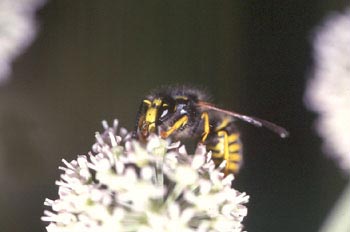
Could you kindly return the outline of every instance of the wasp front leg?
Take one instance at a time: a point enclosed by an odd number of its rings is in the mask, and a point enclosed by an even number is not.
[[[186,125],[188,121],[188,117],[189,116],[185,115],[183,116],[174,123],[174,125],[172,125],[169,129],[165,131],[161,131],[160,134],[160,136],[164,139],[169,137],[173,132],[182,127]]]
[[[201,118],[203,121],[203,132],[201,136],[202,136],[201,138],[201,142],[203,143],[205,142],[210,131],[209,118],[208,114],[209,113],[205,112],[203,114],[202,112]]]

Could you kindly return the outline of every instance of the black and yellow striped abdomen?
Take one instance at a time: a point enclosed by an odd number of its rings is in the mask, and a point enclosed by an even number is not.
[[[242,147],[237,129],[235,127],[231,118],[224,118],[217,126],[212,129],[210,133],[206,142],[206,146],[208,150],[212,152],[212,158],[216,166],[220,165],[224,159],[226,161],[226,165],[223,171],[226,175],[230,173],[237,173],[242,163]]]

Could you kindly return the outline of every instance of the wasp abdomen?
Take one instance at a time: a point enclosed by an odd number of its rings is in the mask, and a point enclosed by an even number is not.
[[[207,149],[212,152],[212,158],[216,166],[220,165],[224,159],[226,161],[226,165],[224,169],[225,175],[232,173],[237,173],[242,163],[242,146],[240,141],[239,134],[233,124],[233,123],[225,119],[224,119],[221,124],[212,131],[206,144]]]

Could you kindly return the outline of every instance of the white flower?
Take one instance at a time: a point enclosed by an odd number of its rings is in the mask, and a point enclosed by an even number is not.
[[[10,73],[11,69],[11,64],[14,59],[23,52],[24,49],[31,43],[35,36],[37,29],[35,21],[35,15],[36,11],[46,0],[1,0],[0,3],[0,82],[4,81]]]
[[[350,125],[349,121],[350,117],[350,27],[350,7],[342,14],[334,14],[318,29],[314,41],[314,66],[313,75],[308,84],[306,92],[306,103],[309,108],[319,113],[317,124],[317,129],[319,133],[324,139],[326,151],[335,158],[343,169],[350,173]]]
[[[197,150],[193,156],[188,155],[184,147],[179,143],[171,144],[152,134],[145,144],[132,140],[124,128],[117,133],[117,120],[111,128],[104,121],[105,133],[96,135],[96,142],[93,146],[93,152],[86,156],[81,156],[70,162],[63,160],[65,167],[60,168],[64,172],[56,183],[59,187],[59,198],[55,200],[46,199],[45,204],[52,209],[45,211],[42,220],[50,222],[46,231],[53,232],[59,231],[80,232],[130,231],[145,232],[180,232],[229,231],[237,232],[242,230],[242,220],[247,214],[247,208],[243,205],[248,202],[248,196],[231,188],[232,175],[225,178],[210,159],[210,154],[207,154],[203,145],[198,146]]]

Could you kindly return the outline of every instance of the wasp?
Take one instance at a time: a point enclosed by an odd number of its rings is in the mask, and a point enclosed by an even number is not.
[[[288,136],[288,132],[283,128],[271,122],[257,118],[222,109],[208,102],[208,96],[202,91],[198,89],[181,86],[176,86],[157,89],[143,99],[139,108],[136,119],[136,123],[134,133],[134,137],[144,140],[152,133],[156,133],[165,139],[169,137],[176,140],[191,138],[195,138],[205,145],[207,149],[212,152],[212,158],[216,166],[220,165],[224,159],[226,163],[223,171],[225,175],[238,172],[242,163],[242,146],[239,133],[235,125],[235,119],[244,121],[259,127],[265,127],[276,133],[283,138]]]

